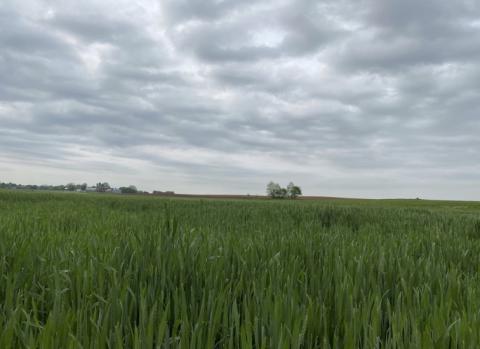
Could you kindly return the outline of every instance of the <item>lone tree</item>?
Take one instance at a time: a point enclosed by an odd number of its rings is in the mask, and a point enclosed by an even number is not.
[[[267,186],[267,195],[271,197],[272,198],[282,198],[284,197],[282,188],[281,187],[278,183],[275,183],[271,181]]]
[[[291,182],[290,182],[287,187],[287,193],[288,197],[292,199],[296,199],[298,196],[302,195],[302,192],[300,187],[293,184],[295,183]]]

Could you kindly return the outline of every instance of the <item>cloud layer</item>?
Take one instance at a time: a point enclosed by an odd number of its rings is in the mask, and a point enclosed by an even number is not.
[[[268,180],[298,182],[307,194],[377,197],[416,197],[480,199],[480,6],[477,1],[351,0],[300,0],[266,1],[202,0],[80,1],[2,0],[0,10],[0,180],[34,183],[107,180],[119,185],[135,184],[146,189],[167,189],[196,193],[262,193]]]

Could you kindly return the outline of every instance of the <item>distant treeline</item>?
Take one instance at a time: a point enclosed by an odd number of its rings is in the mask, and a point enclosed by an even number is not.
[[[6,183],[0,182],[0,189],[12,189],[35,190],[60,191],[92,191],[91,189],[95,189],[93,191],[104,192],[112,189],[108,183],[97,183],[96,186],[89,187],[87,183],[78,184],[74,183],[63,184],[59,185],[34,185],[30,184],[26,185],[13,183]],[[125,188],[127,189],[136,188],[133,186]]]
[[[26,185],[13,183],[8,183],[0,182],[0,189],[14,189],[35,190],[41,190],[60,191],[64,191],[66,186],[64,185],[29,185],[31,184]],[[78,189],[81,189],[82,185],[78,185]]]
[[[21,184],[0,182],[0,189],[5,189],[32,190],[55,191],[85,192],[111,193],[126,194],[151,194],[145,191],[139,190],[133,185],[126,187],[121,187],[117,188],[110,186],[110,184],[106,182],[100,182],[93,186],[90,186],[86,183],[79,184],[71,183],[59,185],[30,185],[32,184],[25,185]],[[175,195],[174,191],[168,191],[164,192],[156,191],[152,194],[159,195]]]

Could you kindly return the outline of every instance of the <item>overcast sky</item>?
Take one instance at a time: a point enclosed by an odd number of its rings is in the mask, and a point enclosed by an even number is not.
[[[143,189],[173,190],[186,193],[261,193],[270,179],[285,185],[291,180],[302,187],[305,194],[366,197],[418,197],[480,200],[480,1],[443,0],[283,0],[265,1],[239,0],[0,0],[0,181],[40,184],[107,181],[116,186],[134,184]]]

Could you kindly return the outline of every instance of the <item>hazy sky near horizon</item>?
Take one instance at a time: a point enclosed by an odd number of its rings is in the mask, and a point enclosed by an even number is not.
[[[0,5],[0,181],[40,184],[107,181],[116,186],[134,184],[143,189],[173,190],[186,193],[264,193],[265,184],[272,179],[285,185],[291,180],[300,185],[305,194],[368,197],[414,197],[480,200],[480,2],[475,0],[325,0],[276,0],[272,1],[232,0],[21,0],[1,0]]]

